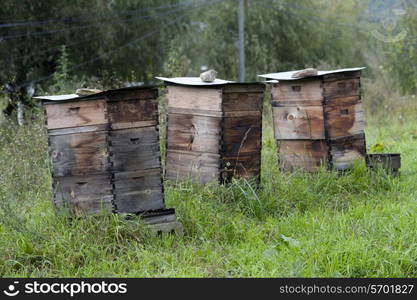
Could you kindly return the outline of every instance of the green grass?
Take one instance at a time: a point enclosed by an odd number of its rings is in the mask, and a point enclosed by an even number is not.
[[[417,105],[410,100],[407,105],[376,114],[368,111],[367,144],[383,143],[385,152],[402,152],[403,167],[399,178],[392,177],[382,172],[370,173],[359,163],[352,172],[342,175],[324,171],[317,174],[280,174],[277,165],[276,150],[270,125],[271,113],[266,109],[264,121],[262,188],[255,192],[247,182],[237,181],[228,186],[209,185],[203,187],[190,184],[166,187],[167,206],[176,208],[180,220],[184,226],[185,236],[166,235],[162,237],[153,236],[139,221],[124,221],[115,216],[96,218],[89,217],[71,223],[63,216],[56,214],[51,202],[51,186],[45,134],[40,121],[21,128],[6,124],[0,130],[0,276],[49,277],[53,276],[80,277],[252,277],[417,277]]]

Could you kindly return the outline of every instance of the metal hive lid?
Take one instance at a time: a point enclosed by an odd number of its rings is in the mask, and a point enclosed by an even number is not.
[[[359,71],[364,69],[367,67],[359,67],[355,68],[351,68],[332,70],[322,71],[318,71],[318,74],[314,76],[299,78],[292,78],[292,75],[297,72],[302,71],[300,70],[285,72],[272,73],[260,75],[257,76],[260,77],[265,78],[269,80],[275,80],[288,81],[299,80],[307,78],[316,77],[320,77],[326,75],[337,73],[350,72]]]
[[[110,92],[114,92],[132,90],[149,89],[156,88],[159,86],[137,86],[133,87],[128,87],[116,89],[112,89],[84,96],[80,96],[76,94],[53,95],[48,95],[32,97],[35,99],[38,99],[50,102],[55,102],[72,100],[76,99],[79,100],[90,99],[88,98],[95,99],[105,95]]]
[[[229,83],[232,83],[232,81],[223,80],[221,79],[217,79],[216,78],[214,82],[204,82],[198,77],[177,77],[173,78],[159,77],[154,77],[157,79],[170,83],[189,86],[214,86],[225,85]]]

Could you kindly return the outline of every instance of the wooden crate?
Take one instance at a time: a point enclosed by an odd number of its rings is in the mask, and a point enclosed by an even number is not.
[[[399,175],[399,171],[401,167],[401,154],[397,153],[379,153],[375,154],[367,154],[366,159],[366,161],[368,168],[373,169],[380,167],[393,174],[394,175]]]
[[[262,113],[264,89],[264,85],[255,83],[231,83],[216,85],[194,86],[173,83],[166,79],[168,92],[167,143],[165,177],[172,182],[191,180],[204,184],[210,182],[229,182],[233,177],[240,178],[260,178],[262,130]]]
[[[360,78],[361,68],[319,72],[318,76],[299,79],[293,79],[290,72],[260,75],[269,79],[278,80],[278,82],[271,82],[272,106],[275,138],[279,146],[278,150],[282,170],[289,171],[299,168],[309,171],[315,171],[324,166],[338,170],[344,170],[350,168],[357,159],[364,160],[366,149],[364,133],[364,116],[361,98],[361,91]]]
[[[58,208],[67,210],[74,215],[85,214],[97,214],[101,211],[123,213],[140,213],[148,211],[159,211],[165,209],[161,170],[158,123],[158,89],[150,87],[130,88],[108,91],[84,97],[77,97],[72,95],[57,97],[39,97],[43,100],[49,144],[49,153],[52,163],[54,202]]]

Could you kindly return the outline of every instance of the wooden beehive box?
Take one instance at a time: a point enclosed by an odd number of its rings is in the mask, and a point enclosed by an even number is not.
[[[139,213],[165,210],[161,170],[158,123],[158,89],[150,87],[111,90],[83,97],[75,95],[50,96],[36,97],[43,100],[53,178],[54,203],[58,208],[68,210],[74,215],[85,214],[97,214],[104,210],[108,213]]]
[[[234,177],[239,178],[254,178],[259,181],[261,160],[262,124],[262,114],[264,85],[257,83],[233,83],[216,79],[215,83],[202,83],[199,78],[158,78],[166,81],[168,93],[167,142],[165,177],[169,180],[175,182],[189,179],[203,184],[211,181],[228,182]]]
[[[277,140],[281,166],[282,170],[289,171],[296,169],[302,169],[310,171],[314,171],[323,166],[340,170],[350,169],[356,159],[364,159],[366,152],[363,110],[361,96],[360,73],[363,68],[355,68],[330,71],[319,71],[317,76],[299,79],[292,78],[293,72],[276,73],[261,75],[263,78],[272,79],[271,84],[273,117],[275,138]]]

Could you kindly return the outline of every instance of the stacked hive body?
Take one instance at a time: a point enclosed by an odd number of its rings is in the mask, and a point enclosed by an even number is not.
[[[84,97],[73,95],[45,97],[38,97],[44,100],[44,108],[48,133],[50,157],[52,161],[54,200],[57,207],[69,209],[72,214],[86,213],[95,214],[103,210],[109,212],[137,213],[164,209],[164,199],[161,175],[158,123],[157,88],[129,88],[104,92]]]
[[[360,74],[361,68],[330,71],[320,71],[317,76],[299,79],[292,79],[294,72],[290,72],[262,75],[262,77],[278,80],[278,82],[272,83],[272,103],[275,137],[278,143],[281,168],[285,171],[290,171],[298,168],[313,171],[319,169],[322,165],[339,170],[344,170],[350,168],[356,159],[364,159],[366,150],[364,132],[364,121],[361,97]]]
[[[166,155],[166,178],[174,182],[190,179],[197,182],[206,183],[211,181],[228,182],[234,177],[253,178],[260,179],[262,125],[262,108],[264,85],[260,84],[217,83],[202,85],[187,85],[187,78],[171,79],[163,78],[168,84],[167,150]]]

